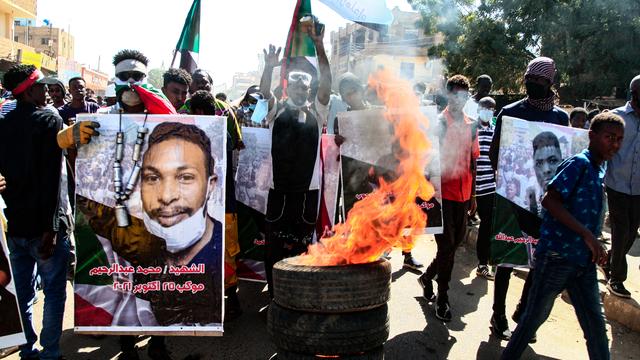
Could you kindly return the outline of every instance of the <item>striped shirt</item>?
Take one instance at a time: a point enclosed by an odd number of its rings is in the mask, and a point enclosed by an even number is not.
[[[478,138],[480,150],[480,155],[477,159],[476,188],[476,196],[488,195],[494,193],[496,188],[495,178],[495,174],[489,158],[489,152],[494,132],[494,126],[490,124],[487,128],[480,123],[478,125]]]

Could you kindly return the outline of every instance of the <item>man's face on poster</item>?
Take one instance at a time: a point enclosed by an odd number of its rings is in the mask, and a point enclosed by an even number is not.
[[[560,148],[555,146],[545,146],[537,149],[534,153],[534,168],[537,180],[539,185],[542,189],[546,189],[546,186],[555,174],[556,170],[562,159]]]
[[[207,173],[207,159],[202,149],[194,143],[182,139],[172,138],[153,145],[147,150],[143,159],[141,189],[141,196],[143,208],[149,217],[164,227],[169,227],[179,223],[193,215],[195,211],[201,208],[206,200],[208,184],[209,180]]]

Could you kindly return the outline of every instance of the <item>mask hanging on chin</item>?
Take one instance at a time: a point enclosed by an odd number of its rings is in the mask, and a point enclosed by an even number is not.
[[[141,203],[143,221],[148,231],[152,234],[165,240],[167,252],[174,254],[189,248],[202,238],[206,230],[207,214],[207,205],[210,195],[212,181],[213,177],[210,177],[207,182],[206,198],[202,206],[198,209],[188,218],[172,226],[165,227],[148,216]]]

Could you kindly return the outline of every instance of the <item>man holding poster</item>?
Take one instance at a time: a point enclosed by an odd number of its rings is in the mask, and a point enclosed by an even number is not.
[[[556,73],[555,61],[546,57],[537,57],[530,62],[524,75],[527,97],[504,107],[498,115],[494,137],[489,154],[493,168],[498,171],[498,181],[510,181],[510,187],[512,194],[515,189],[522,190],[526,187],[520,181],[527,178],[520,167],[512,172],[518,177],[504,178],[505,169],[498,169],[498,161],[501,139],[503,126],[503,116],[511,117],[533,122],[542,122],[566,126],[570,123],[568,114],[555,105],[556,95],[552,88]],[[494,254],[495,235],[492,240],[492,262],[498,265],[495,277],[493,313],[491,320],[491,328],[494,335],[501,339],[508,339],[511,335],[505,313],[506,309],[505,302],[508,289],[510,276],[514,265],[518,265],[512,262],[505,266],[499,266],[504,263],[504,259],[496,259]],[[539,231],[540,221],[537,212],[531,216],[524,214],[529,220],[519,222],[520,227],[526,223],[530,224],[530,229],[526,229],[527,234],[536,238]],[[496,211],[494,224],[499,223],[500,215],[504,215],[511,203],[506,197],[496,196]],[[527,278],[519,304],[512,318],[517,322],[524,308],[531,281],[530,277]],[[536,193],[528,202],[519,200],[519,204],[536,202],[535,208],[539,208]],[[523,263],[519,265],[528,266],[525,253]],[[521,166],[520,162],[514,160],[512,166]],[[522,194],[508,195],[515,198],[523,197]],[[543,178],[541,169],[535,173],[541,175],[536,178]],[[516,152],[512,155],[514,159],[522,154]],[[499,205],[506,201],[504,209]],[[536,183],[540,187],[540,180]],[[491,233],[496,234],[495,230]]]

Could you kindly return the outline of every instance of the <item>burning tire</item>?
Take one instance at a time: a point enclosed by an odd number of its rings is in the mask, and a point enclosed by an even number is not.
[[[373,309],[349,313],[331,314],[323,314],[298,311],[284,308],[276,303],[272,302],[269,308],[268,321],[268,331],[277,348],[287,352],[305,354],[320,354],[343,355],[364,353],[380,347],[387,339],[389,335],[389,328],[388,309],[386,304]]]
[[[391,264],[385,260],[379,260],[371,263],[342,266],[315,266],[297,265],[288,258],[277,263],[273,268],[274,300],[278,305],[290,309],[310,312],[333,313],[340,313],[360,311],[376,308],[387,303],[390,296]]]
[[[384,360],[384,350],[382,346],[365,353],[349,355],[343,355],[336,359],[340,360]],[[294,353],[280,349],[278,351],[277,360],[322,360],[333,359],[325,357],[313,355]]]

